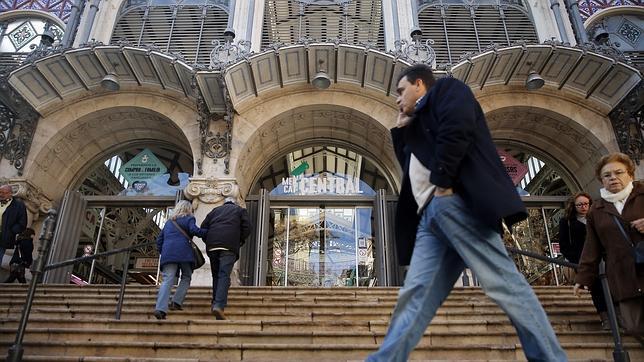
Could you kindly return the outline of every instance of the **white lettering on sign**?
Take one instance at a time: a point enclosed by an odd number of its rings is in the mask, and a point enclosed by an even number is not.
[[[361,194],[364,192],[360,188],[360,182],[359,178],[350,178],[346,179],[341,177],[331,176],[315,176],[311,177],[297,176],[292,176],[287,178],[282,178],[281,184],[283,189],[283,193],[288,194],[300,194],[304,195],[319,194]]]

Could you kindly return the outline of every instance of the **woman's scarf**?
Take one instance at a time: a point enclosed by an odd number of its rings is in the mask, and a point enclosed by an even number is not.
[[[629,182],[624,189],[619,192],[615,193],[609,191],[604,188],[601,188],[600,191],[601,198],[608,202],[613,203],[615,207],[620,214],[621,215],[623,209],[626,201],[633,189],[633,183]]]

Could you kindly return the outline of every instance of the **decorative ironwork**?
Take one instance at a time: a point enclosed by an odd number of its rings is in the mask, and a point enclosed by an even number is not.
[[[638,86],[630,92],[628,96],[609,114],[620,150],[624,153],[628,155],[639,165],[644,156],[644,82],[640,82]]]
[[[233,107],[225,85],[223,79],[219,79],[220,86],[224,91],[226,109],[225,114],[221,115],[209,113],[208,108],[202,96],[198,95],[197,105],[199,116],[199,123],[201,155],[197,162],[197,174],[203,175],[203,162],[204,156],[213,159],[213,163],[217,163],[218,159],[223,159],[226,174],[230,173],[229,167],[232,144],[232,137]],[[225,131],[215,133],[210,129],[211,125],[220,119],[225,122]]]
[[[627,5],[644,6],[644,0],[578,0],[579,13],[584,21],[594,14],[604,9],[616,6]]]
[[[395,49],[392,53],[398,57],[408,60],[414,63],[423,63],[431,65],[435,65],[436,57],[435,50],[430,46],[435,43],[432,39],[422,40],[422,33],[417,29],[412,32],[412,41],[408,42],[404,39],[394,41]]]
[[[7,159],[17,170],[19,175],[23,174],[26,159],[31,146],[39,115],[9,84],[7,80],[9,69],[0,69],[0,160]]]
[[[523,0],[456,0],[458,1],[450,0],[416,0],[418,8],[431,5],[439,5],[456,4],[469,3],[469,5],[475,4],[482,5],[498,5],[503,6],[512,5],[526,8]]]
[[[57,17],[65,22],[68,20],[73,4],[74,0],[34,0],[30,1],[8,0],[0,0],[0,13],[12,10],[37,10],[53,14]]]

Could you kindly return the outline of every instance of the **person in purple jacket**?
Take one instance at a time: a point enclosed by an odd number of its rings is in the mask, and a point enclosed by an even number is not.
[[[182,310],[182,304],[189,288],[194,264],[194,256],[189,239],[183,234],[204,238],[208,230],[197,226],[193,212],[191,202],[182,199],[176,204],[157,239],[157,248],[160,255],[160,266],[162,274],[162,282],[158,293],[154,316],[158,319],[166,319],[168,309],[177,310]],[[181,273],[181,279],[169,306],[171,288],[175,283],[179,269]]]

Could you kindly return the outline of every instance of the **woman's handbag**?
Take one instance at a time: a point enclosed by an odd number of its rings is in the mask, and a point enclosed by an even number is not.
[[[205,263],[205,259],[202,253],[199,248],[189,236],[181,227],[176,221],[172,220],[172,222],[175,226],[188,240],[192,249],[194,260],[194,265],[193,270],[202,267]]]
[[[640,265],[644,265],[644,241],[641,241],[634,245],[628,235],[625,231],[621,223],[616,216],[613,216],[615,222],[619,228],[622,234],[626,240],[631,246],[633,251],[633,255],[635,262],[635,264]]]

